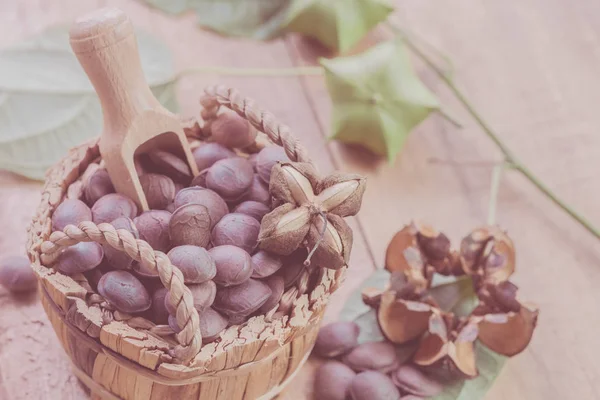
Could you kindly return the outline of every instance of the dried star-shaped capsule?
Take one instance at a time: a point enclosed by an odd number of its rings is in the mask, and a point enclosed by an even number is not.
[[[515,251],[513,242],[506,233],[496,226],[485,226],[476,229],[462,240],[460,250],[460,256],[463,268],[466,274],[472,276],[478,286],[484,283],[489,283],[496,284],[508,280],[515,270]]]
[[[288,255],[303,245],[312,250],[310,255],[317,264],[328,268],[337,269],[347,264],[353,240],[352,231],[342,217],[354,215],[359,211],[365,187],[365,178],[351,174],[333,174],[321,180],[312,166],[307,163],[284,163],[277,163],[272,169],[269,188],[270,193],[276,202],[283,203],[263,218],[259,238],[259,244],[262,249],[281,255]]]

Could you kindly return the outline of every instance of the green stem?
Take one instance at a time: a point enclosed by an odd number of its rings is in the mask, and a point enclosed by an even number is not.
[[[491,226],[496,223],[497,200],[502,174],[505,167],[505,163],[503,162],[500,164],[495,166],[492,172],[489,200],[488,209],[488,217],[487,224]]]
[[[454,115],[447,110],[441,107],[437,110],[437,111],[441,116],[456,127],[459,128],[463,128],[463,126],[461,122],[457,119],[456,119]]]
[[[200,67],[193,67],[182,70],[177,74],[173,80],[177,80],[182,77],[197,74],[214,74],[236,76],[261,76],[282,77],[306,75],[323,75],[323,67],[301,67],[279,68],[242,68],[230,67],[208,66],[202,66]]]
[[[549,199],[581,225],[589,232],[600,240],[600,230],[594,226],[581,215],[559,198],[543,183],[523,164],[515,157],[513,153],[485,121],[472,105],[466,97],[457,87],[452,81],[403,31],[389,23],[390,28],[401,36],[414,53],[433,70],[452,92],[457,99],[469,113],[478,124],[487,136],[493,141],[504,156],[506,161],[514,169],[518,171]]]

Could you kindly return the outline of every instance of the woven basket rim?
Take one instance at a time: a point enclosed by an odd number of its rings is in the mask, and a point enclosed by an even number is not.
[[[41,201],[29,228],[28,253],[34,270],[47,297],[65,317],[64,321],[68,326],[81,332],[89,342],[107,348],[102,336],[106,327],[120,322],[101,323],[99,309],[85,302],[87,290],[70,277],[44,265],[42,261],[42,243],[50,238],[51,228],[50,218],[55,208],[66,197],[69,186],[79,178],[90,164],[99,157],[98,138],[70,150],[64,158],[48,171]],[[245,328],[256,318],[255,323],[262,323],[263,331],[272,330],[274,336],[270,342],[274,347],[271,352],[304,332],[310,327],[319,323],[329,296],[341,283],[345,268],[337,271],[325,270],[322,281],[311,292],[298,297],[287,320],[264,321],[264,316],[251,318],[238,332],[238,336],[226,344],[228,328],[220,343],[204,345],[189,366],[171,362],[164,351],[152,350],[156,353],[150,362],[142,362],[112,349],[126,363],[133,363],[146,367],[167,378],[191,377],[211,374],[210,357],[228,353],[231,346],[248,346],[254,343],[246,338],[239,340]],[[216,115],[220,107],[227,107],[250,122],[257,130],[265,134],[269,141],[284,148],[289,159],[310,162],[306,151],[290,132],[288,127],[278,123],[271,114],[257,109],[253,100],[242,97],[236,90],[219,86],[206,89],[205,94],[201,100],[204,109],[212,112],[202,114],[205,120]],[[124,324],[118,327],[124,331],[147,332],[147,330],[133,328]],[[269,356],[270,352],[265,352],[263,356],[251,362],[257,362]],[[259,339],[260,334],[255,334],[255,340]],[[252,328],[245,334],[252,334]],[[236,368],[246,363],[241,362]]]

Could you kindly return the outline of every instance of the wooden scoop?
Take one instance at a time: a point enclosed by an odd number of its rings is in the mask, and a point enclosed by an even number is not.
[[[144,210],[148,210],[148,204],[134,165],[134,156],[156,150],[164,150],[179,155],[187,162],[193,176],[198,175],[198,170],[182,127],[176,116],[164,108],[153,95],[144,77],[132,24],[127,15],[121,10],[114,8],[101,9],[77,19],[70,30],[70,44],[79,61],[93,85],[99,97],[103,109],[104,125],[99,144],[101,154],[116,191],[131,198]]]

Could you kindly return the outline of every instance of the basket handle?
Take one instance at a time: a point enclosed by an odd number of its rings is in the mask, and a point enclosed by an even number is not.
[[[154,251],[146,241],[135,238],[129,231],[122,229],[116,229],[109,223],[96,224],[86,220],[77,226],[71,225],[66,226],[63,231],[55,231],[50,236],[41,246],[41,261],[47,265],[55,261],[63,248],[82,242],[96,242],[102,244],[107,244],[116,249],[124,252],[150,270],[158,273],[161,282],[170,292],[169,303],[177,310],[175,316],[180,332],[175,335],[180,344],[173,349],[173,356],[177,362],[186,363],[192,360],[200,351],[202,344],[202,339],[199,327],[199,315],[193,304],[193,298],[189,288],[185,287],[183,275],[180,270],[172,264],[165,253],[158,251]]]
[[[253,127],[260,131],[265,133],[272,142],[283,147],[287,155],[291,161],[304,162],[312,163],[304,146],[295,138],[288,126],[277,122],[273,114],[262,110],[257,107],[253,99],[242,96],[237,90],[220,85],[209,87],[205,89],[205,95],[201,96],[200,103],[205,108],[204,118],[215,118],[220,106],[224,106],[232,110],[242,117],[249,121]]]

